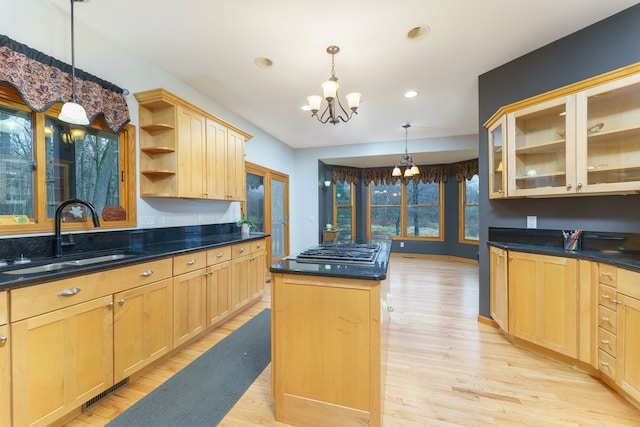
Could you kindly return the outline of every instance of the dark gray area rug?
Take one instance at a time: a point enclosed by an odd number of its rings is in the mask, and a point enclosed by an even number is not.
[[[217,344],[108,424],[107,427],[174,427],[178,426],[191,427],[209,427],[216,426],[255,380],[270,362],[271,353],[270,320],[270,309],[266,309]]]

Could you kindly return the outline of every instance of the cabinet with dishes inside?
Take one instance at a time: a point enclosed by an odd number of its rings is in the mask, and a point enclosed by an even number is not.
[[[503,107],[487,122],[490,198],[551,197],[582,195],[631,193],[640,191],[640,63]]]

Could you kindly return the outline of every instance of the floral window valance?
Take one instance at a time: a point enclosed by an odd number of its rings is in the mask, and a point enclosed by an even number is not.
[[[470,180],[473,176],[478,174],[478,159],[462,162],[456,164],[456,178],[457,182],[461,182],[466,179],[466,180]]]
[[[36,112],[43,112],[55,103],[70,101],[72,97],[72,67],[54,58],[15,41],[0,34],[0,82],[7,82],[17,89],[27,105]],[[114,133],[119,133],[130,120],[130,116],[123,89],[80,70],[76,69],[76,101],[86,109],[90,122],[99,114],[103,115],[106,126]]]
[[[334,184],[338,182],[342,182],[350,184],[358,184],[359,180],[359,169],[343,168],[332,168],[332,180]]]
[[[395,184],[399,179],[403,182],[408,182],[410,179],[416,183],[424,183],[441,182],[446,183],[448,178],[447,170],[447,166],[419,166],[420,173],[411,177],[411,178],[406,179],[401,176],[397,177],[392,176],[392,168],[376,169],[369,169],[364,172],[364,181],[367,186],[372,182],[378,185],[386,181],[388,183]]]

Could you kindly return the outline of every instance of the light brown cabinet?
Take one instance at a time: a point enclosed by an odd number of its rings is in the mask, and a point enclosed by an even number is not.
[[[516,197],[555,197],[568,195],[640,192],[640,85],[640,67],[635,65],[562,88],[558,90],[512,104],[501,109],[487,122],[489,149],[489,181],[491,198]]]
[[[18,426],[46,426],[81,405],[113,384],[113,345],[112,296],[109,295],[16,322],[11,324],[12,378],[12,389],[13,425]]]
[[[599,368],[603,377],[607,378],[624,393],[637,402],[640,402],[640,273],[601,264],[601,269],[605,273],[601,276],[613,277],[613,282],[606,284],[600,283],[599,296]]]
[[[114,311],[113,315],[114,331],[114,384],[138,371],[169,352],[173,347],[173,294],[172,279],[168,278],[154,283],[130,289],[114,295]]]
[[[514,336],[536,344],[573,358],[577,358],[577,338],[578,334],[577,315],[577,263],[576,259],[509,251],[508,280],[508,303],[509,333]]]
[[[263,294],[266,275],[266,254],[265,239],[261,239],[245,243],[237,244],[232,246],[231,278],[232,278],[231,300],[232,308],[235,311],[245,306]]]
[[[0,399],[0,427],[9,427],[11,419],[11,408],[10,369],[10,347],[9,336],[7,295],[7,291],[0,291],[0,395],[4,397]]]
[[[509,333],[508,324],[508,288],[507,273],[508,275],[507,251],[502,249],[491,246],[489,251],[490,259],[490,312],[491,316],[501,329],[506,332]]]
[[[244,160],[244,144],[251,136],[163,89],[155,89],[134,94],[139,103],[140,131],[141,196],[146,197],[173,197],[236,201],[244,200],[245,185]]]
[[[202,251],[174,257],[173,299],[174,309],[173,343],[174,347],[178,347],[204,331],[206,326],[206,251]]]

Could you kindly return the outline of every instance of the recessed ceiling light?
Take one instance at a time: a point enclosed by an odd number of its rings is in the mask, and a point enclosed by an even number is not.
[[[257,66],[264,68],[269,68],[273,66],[273,61],[268,58],[264,57],[257,57],[254,61]]]
[[[418,94],[418,92],[414,90],[410,90],[406,92],[405,91],[404,97],[407,98],[412,98],[417,96]]]
[[[411,40],[415,40],[423,38],[427,36],[430,32],[430,27],[425,25],[423,26],[418,26],[411,29],[407,32],[407,38]]]

